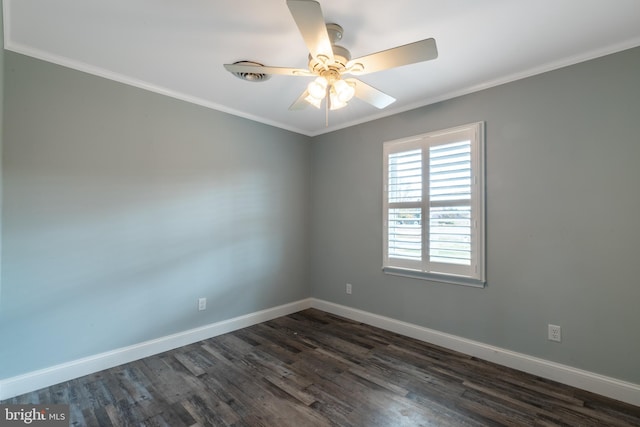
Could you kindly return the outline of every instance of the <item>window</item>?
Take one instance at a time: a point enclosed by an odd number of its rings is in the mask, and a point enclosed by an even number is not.
[[[383,203],[384,253],[383,270],[387,273],[469,285],[483,286],[485,281],[484,269],[484,125],[481,122],[395,141],[385,142],[384,147],[384,186]]]

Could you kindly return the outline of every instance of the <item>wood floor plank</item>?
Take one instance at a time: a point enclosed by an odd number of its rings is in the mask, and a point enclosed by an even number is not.
[[[188,354],[182,354],[178,353],[174,355],[174,358],[180,362],[189,372],[195,376],[199,376],[204,375],[206,371],[200,366],[191,359]]]
[[[107,411],[107,407],[94,408],[93,413],[98,424],[96,425],[103,427],[110,427],[114,426],[110,419]],[[72,420],[73,422],[78,421],[76,420]],[[85,420],[89,419],[85,417]]]
[[[462,354],[314,309],[309,309],[60,384],[12,398],[1,403],[66,403],[70,405],[71,425],[76,426],[242,426],[288,427],[321,426],[387,427],[392,426],[640,426],[640,408]]]
[[[225,402],[216,398],[216,395],[211,395],[205,394],[203,395],[194,395],[182,403],[183,407],[187,410],[190,415],[202,425],[233,425],[241,421],[241,416],[231,407]]]
[[[268,375],[263,377],[274,386],[280,388],[284,392],[290,395],[301,402],[303,405],[310,406],[316,402],[316,398],[304,390],[299,388],[297,384],[287,380],[287,378],[277,377],[272,375]]]

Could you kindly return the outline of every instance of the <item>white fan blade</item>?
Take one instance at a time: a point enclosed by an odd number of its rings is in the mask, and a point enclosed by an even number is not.
[[[384,108],[396,101],[396,99],[357,79],[351,78],[345,80],[350,83],[355,85],[355,96],[360,99],[380,109]]]
[[[301,95],[289,108],[289,110],[294,111],[305,109],[306,107],[310,105],[305,99],[309,94],[309,93],[306,89]]]
[[[317,1],[311,0],[287,0],[287,5],[294,19],[312,57],[317,59],[319,56],[323,56],[333,61],[333,53],[330,40],[327,31],[326,26],[320,5]]]
[[[245,73],[268,74],[275,74],[295,76],[310,76],[315,75],[308,70],[302,69],[278,67],[264,66],[241,64],[224,64],[225,69],[232,73]]]
[[[359,71],[357,65],[350,73],[356,75],[371,73],[387,69],[430,60],[437,58],[438,54],[435,40],[431,38],[424,40],[393,48],[351,60],[347,65],[347,69],[357,64],[363,65],[363,70]]]

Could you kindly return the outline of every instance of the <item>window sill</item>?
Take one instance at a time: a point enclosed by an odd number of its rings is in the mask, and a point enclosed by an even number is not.
[[[484,288],[487,281],[465,277],[433,273],[394,267],[383,267],[382,271],[386,274],[417,279],[453,284],[480,288]]]

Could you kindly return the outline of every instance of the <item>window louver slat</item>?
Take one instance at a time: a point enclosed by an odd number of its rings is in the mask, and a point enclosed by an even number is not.
[[[422,200],[422,150],[418,149],[409,151],[391,154],[388,161],[389,172],[388,181],[388,199],[389,203],[413,202],[418,202]]]
[[[465,265],[470,265],[471,259],[471,206],[457,206],[453,207],[430,207],[429,230],[429,258],[431,262],[441,262]]]
[[[429,151],[429,165],[430,201],[441,201],[471,199],[471,148],[470,141],[462,141],[453,143],[431,147]]]
[[[422,217],[420,208],[400,208],[396,209],[390,209],[388,215],[388,249],[390,257],[403,259],[420,261],[422,257]]]

